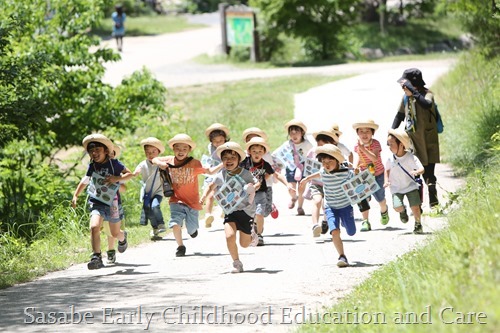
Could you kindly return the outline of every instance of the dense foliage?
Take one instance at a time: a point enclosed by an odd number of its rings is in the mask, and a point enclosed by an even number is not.
[[[51,208],[64,197],[68,198],[71,188],[60,186],[63,174],[49,157],[57,150],[75,145],[80,145],[83,137],[93,132],[119,133],[136,128],[139,123],[137,119],[144,114],[156,115],[164,111],[165,87],[146,70],[134,73],[115,88],[102,81],[106,62],[119,60],[120,56],[109,49],[99,48],[100,38],[86,34],[92,26],[102,18],[103,0],[5,0],[0,11],[0,96],[0,158],[1,162],[0,183],[0,231],[14,230],[24,237],[32,237],[36,230],[36,222],[41,212]],[[28,223],[30,228],[18,228]]]

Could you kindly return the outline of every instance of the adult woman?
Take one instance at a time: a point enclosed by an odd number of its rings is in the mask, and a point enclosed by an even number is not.
[[[424,167],[424,172],[423,177],[428,187],[429,201],[430,208],[439,204],[438,200],[436,187],[435,164],[440,162],[439,139],[436,124],[436,114],[434,104],[434,98],[432,92],[425,87],[425,83],[420,70],[416,68],[411,68],[404,71],[403,75],[398,81],[405,93],[393,122],[392,129],[398,128],[401,122],[405,120],[405,129],[409,135],[414,145],[414,153],[419,159]]]

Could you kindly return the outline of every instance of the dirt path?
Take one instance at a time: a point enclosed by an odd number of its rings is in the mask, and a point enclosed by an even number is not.
[[[403,225],[392,211],[391,221],[386,228],[378,224],[378,210],[376,206],[371,211],[373,231],[345,238],[345,250],[352,266],[343,270],[336,267],[337,256],[329,238],[323,235],[319,238],[312,238],[310,216],[295,217],[295,210],[286,209],[288,199],[285,190],[280,183],[273,186],[280,215],[278,219],[266,219],[264,235],[266,246],[241,250],[241,257],[245,270],[243,274],[230,274],[231,260],[226,247],[221,220],[216,221],[210,230],[201,226],[198,239],[186,239],[187,257],[175,258],[176,243],[170,234],[162,241],[129,248],[126,253],[119,255],[117,263],[96,271],[89,271],[84,263],[62,271],[52,273],[35,281],[0,291],[0,332],[114,332],[148,330],[152,331],[187,332],[227,331],[236,327],[239,332],[286,332],[302,322],[304,313],[322,313],[322,307],[335,303],[378,268],[424,242],[428,235],[444,226],[443,219],[425,217],[423,222],[426,235],[417,236],[410,233],[414,224]],[[387,63],[307,69],[324,74],[345,72],[378,73],[372,81],[360,80],[371,88],[352,90],[351,99],[366,100],[374,93],[384,94],[380,82],[388,80],[394,85],[393,71],[401,72],[411,63]],[[241,71],[230,68],[199,71],[184,59],[177,61],[193,71],[178,75],[191,83],[217,81],[219,76],[225,80],[240,79],[253,75],[257,77],[268,77],[297,69],[287,69],[271,71]],[[307,117],[313,127],[322,119],[327,103],[335,103],[328,98],[347,95],[340,87],[349,87],[353,81],[346,81],[335,86],[309,91],[310,96],[318,93],[326,98],[310,109]],[[437,171],[440,186],[448,191],[454,191],[460,184],[446,165],[439,165]],[[338,106],[328,120],[339,121],[347,139],[351,117],[362,115]],[[163,67],[161,57],[152,57],[150,63],[157,77],[172,75],[166,68],[174,68],[177,60],[167,61]],[[386,103],[377,107],[388,112],[379,111],[384,123],[393,115],[395,100],[388,97]],[[121,63],[115,65],[123,68],[134,68],[142,57],[130,53]],[[449,66],[449,62],[419,62],[424,74],[437,66]],[[148,54],[157,43],[137,40],[136,43],[143,43],[141,55]],[[116,81],[120,74],[110,69],[109,77]],[[305,203],[306,215],[311,212],[310,205]],[[295,114],[300,115],[305,109],[298,107]],[[129,41],[125,46],[126,50],[133,44]],[[53,325],[54,317],[61,323]],[[355,217],[361,217],[355,208]],[[378,138],[385,140],[382,133]],[[361,112],[371,112],[365,108]]]

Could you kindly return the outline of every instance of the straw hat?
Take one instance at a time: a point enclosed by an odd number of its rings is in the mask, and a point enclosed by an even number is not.
[[[374,120],[370,119],[366,119],[368,120],[365,120],[355,123],[352,125],[355,130],[356,130],[359,128],[370,128],[376,130],[379,128],[379,125],[374,122]]]
[[[211,125],[205,130],[205,134],[208,138],[210,136],[211,132],[213,132],[215,130],[219,130],[223,131],[226,135],[227,136],[229,136],[229,130],[226,126],[219,123],[215,123]]]
[[[160,151],[160,155],[161,154],[165,151],[165,147],[164,146],[160,140],[154,137],[148,137],[140,142],[140,144],[143,148],[145,145],[149,145],[152,146],[156,148]]]
[[[289,129],[289,127],[293,126],[297,126],[301,128],[304,132],[307,132],[307,128],[305,124],[301,121],[296,119],[293,119],[291,120],[284,125],[286,126],[284,126],[288,133]]]
[[[191,150],[194,150],[196,146],[196,144],[189,135],[183,133],[175,135],[172,139],[171,138],[168,142],[169,145],[172,150],[173,148],[173,146],[178,143],[183,143],[189,145],[191,148]]]
[[[335,124],[332,124],[332,131],[336,133],[337,133],[338,137],[339,136],[343,134],[339,129],[339,125],[337,123],[333,123]]]
[[[333,157],[334,158],[340,163],[344,163],[345,159],[340,149],[336,146],[332,144],[326,144],[322,146],[316,147],[315,151],[316,155],[323,153]]]
[[[246,148],[247,152],[249,150],[251,146],[255,145],[259,145],[264,147],[267,153],[268,152],[270,151],[270,147],[269,146],[263,138],[259,137],[253,137],[253,138],[249,140],[246,144]]]
[[[316,137],[319,135],[323,135],[327,136],[331,138],[337,143],[339,142],[339,137],[337,133],[333,131],[318,131],[320,132],[315,132],[313,133],[313,137],[316,141]]]
[[[85,150],[87,151],[88,144],[92,142],[97,142],[103,144],[108,149],[108,153],[112,153],[114,146],[112,142],[112,141],[102,134],[97,133],[86,136],[83,140],[82,144]]]
[[[246,154],[245,153],[239,144],[235,142],[230,141],[223,144],[216,149],[216,153],[219,158],[221,158],[221,153],[226,150],[232,150],[239,154],[241,161],[242,161],[246,158]]]
[[[406,132],[407,131],[395,129],[389,129],[388,133],[393,136],[397,138],[404,146],[405,150],[407,150],[411,148],[411,142],[410,138]]]
[[[243,141],[246,142],[249,135],[253,134],[264,139],[265,140],[269,139],[268,138],[265,132],[259,128],[255,127],[253,127],[245,129],[242,135]]]
[[[121,148],[119,145],[115,144],[113,146],[114,155],[113,159],[118,159],[121,154],[122,149]]]

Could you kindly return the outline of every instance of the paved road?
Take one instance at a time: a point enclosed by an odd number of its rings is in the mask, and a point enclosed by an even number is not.
[[[50,274],[33,282],[0,291],[0,332],[114,332],[147,330],[154,331],[190,332],[225,331],[237,327],[238,332],[286,332],[301,322],[304,314],[323,314],[325,306],[333,304],[378,268],[427,240],[428,235],[446,225],[443,219],[426,217],[423,222],[426,234],[422,236],[412,235],[412,222],[404,226],[391,211],[391,221],[387,227],[379,225],[376,206],[372,209],[373,231],[345,238],[345,250],[352,266],[341,270],[335,265],[337,257],[330,239],[325,236],[312,238],[310,216],[296,217],[294,211],[286,209],[287,195],[282,185],[278,183],[275,187],[276,202],[280,210],[279,219],[267,219],[264,233],[266,246],[241,250],[245,273],[230,275],[231,259],[226,248],[221,221],[216,221],[212,229],[201,228],[197,239],[186,239],[187,257],[175,258],[176,244],[170,235],[161,241],[129,248],[126,253],[118,255],[118,263],[96,271],[88,271],[84,264]],[[321,126],[316,119],[326,119],[340,123],[346,144],[350,139],[350,124],[359,116],[371,115],[386,128],[392,119],[400,89],[394,81],[403,69],[415,64],[359,64],[310,69],[288,69],[268,71],[238,70],[228,67],[204,67],[200,71],[187,60],[193,55],[214,47],[216,27],[211,27],[200,31],[125,41],[124,61],[110,67],[107,79],[116,82],[129,71],[146,64],[168,86],[309,72],[315,72],[329,75],[343,72],[363,73],[362,76],[317,88],[296,97],[296,115],[304,119],[312,128]],[[415,63],[424,71],[424,77],[429,83],[449,68],[449,61]],[[446,165],[438,165],[439,185],[450,192],[461,185]],[[36,324],[51,322],[50,311],[66,324]],[[171,46],[188,40],[190,44],[189,51]],[[377,138],[383,142],[386,129],[382,128]],[[311,212],[310,205],[305,203],[306,214]],[[168,41],[168,47],[158,41]]]

